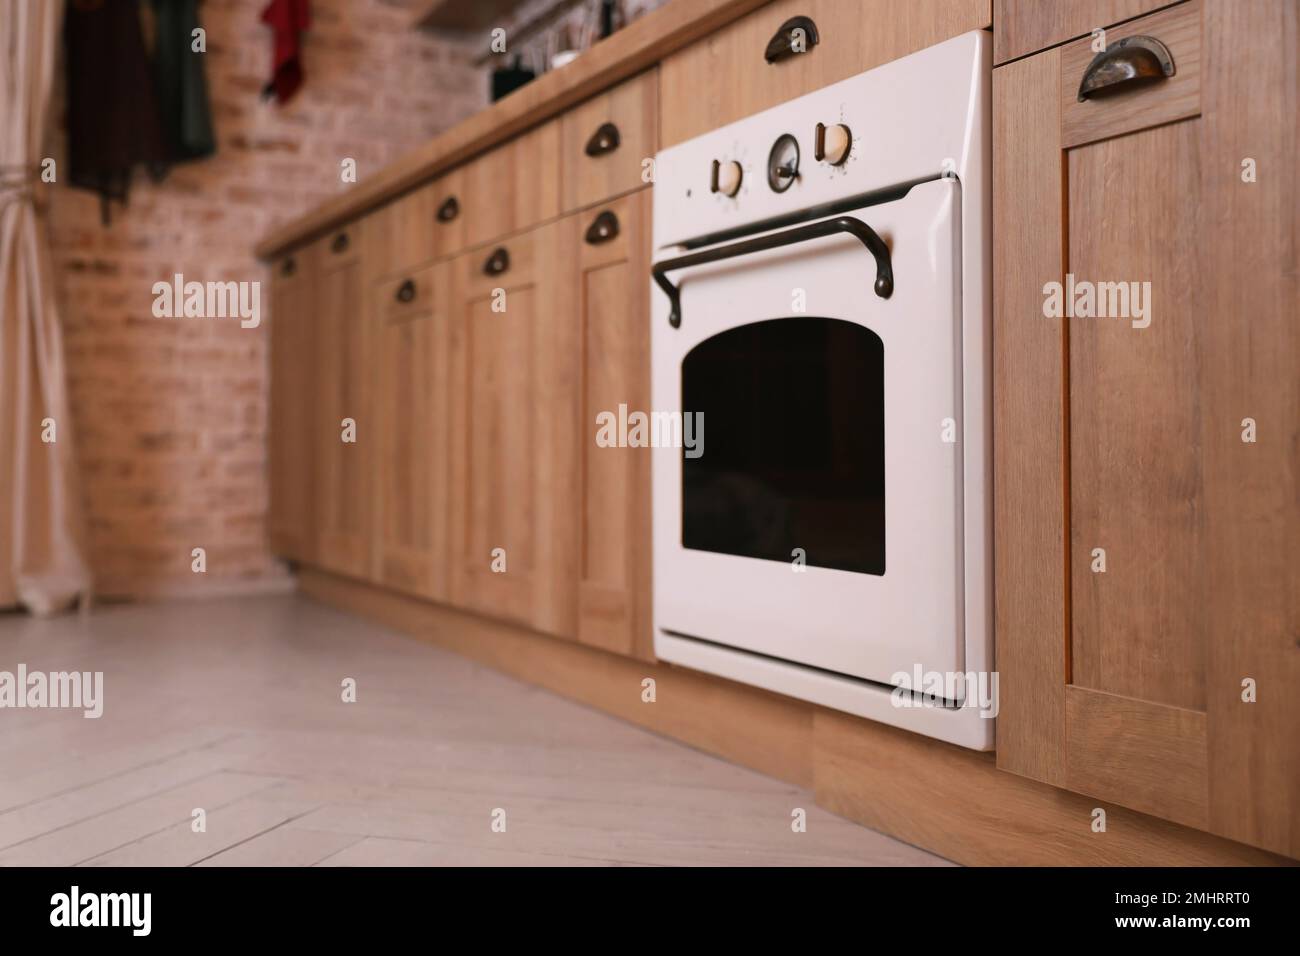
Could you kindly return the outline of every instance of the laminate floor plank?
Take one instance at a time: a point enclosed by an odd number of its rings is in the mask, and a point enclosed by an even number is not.
[[[104,674],[103,715],[90,721],[71,709],[0,709],[0,865],[330,865],[780,865],[859,864],[946,865],[942,859],[817,809],[811,791],[740,767],[388,629],[294,595],[97,607],[92,613],[41,620],[0,614],[0,670],[99,671]],[[207,832],[193,832],[191,812],[205,809]],[[796,808],[806,812],[806,833],[791,830]],[[506,832],[492,830],[495,810],[505,811]],[[343,686],[355,681],[356,702],[344,702]]]
[[[220,766],[208,766],[208,772],[236,759],[240,754],[220,746],[236,739],[240,735],[225,731],[185,734],[167,734],[130,745],[96,752],[80,750],[73,756],[58,754],[43,759],[15,757],[5,762],[13,777],[0,782],[0,822],[6,812],[79,789],[102,784],[111,792],[113,779],[135,772],[148,775],[156,768],[165,776],[167,766],[186,767],[214,762]],[[134,727],[131,733],[138,738],[149,731]],[[25,774],[23,766],[40,766],[38,770]]]
[[[213,810],[205,815],[203,830],[196,832],[193,818],[91,859],[84,866],[191,866],[273,830],[316,808],[311,804],[293,804],[282,801],[269,802],[253,796]]]
[[[604,862],[649,865],[747,865],[780,866],[829,865],[942,865],[946,862],[883,836],[861,828],[861,837],[852,838],[843,826],[844,821],[808,805],[807,832],[793,832],[789,813],[746,817],[680,814],[647,818],[620,807],[583,807],[558,818],[507,802],[502,808],[485,806],[473,818],[438,809],[414,810],[372,806],[328,805],[287,825],[462,847],[464,852],[505,850],[540,855],[571,855]],[[494,810],[504,810],[505,832],[493,831]]]
[[[280,826],[248,839],[197,863],[198,867],[245,867],[258,866],[303,867],[317,864],[365,838],[355,835]]]
[[[232,755],[218,746],[196,750],[112,776],[106,779],[0,813],[0,850],[37,836],[158,794],[225,769],[232,761]]]
[[[356,842],[315,865],[333,867],[347,866],[360,867],[387,866],[514,866],[529,867],[576,866],[589,867],[614,865],[613,861],[567,856],[521,852],[502,848],[484,848],[409,840],[369,837]]]
[[[83,863],[123,846],[192,819],[192,809],[199,808],[211,812],[243,797],[273,785],[277,781],[265,777],[220,772],[47,833],[0,851],[0,866],[71,866]]]

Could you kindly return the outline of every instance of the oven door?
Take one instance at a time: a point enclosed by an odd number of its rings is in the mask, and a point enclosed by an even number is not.
[[[960,184],[944,178],[916,185],[902,199],[830,216],[867,223],[888,247],[894,282],[888,299],[873,290],[878,265],[860,237],[840,232],[682,268],[671,276],[679,297],[679,325],[673,326],[669,295],[655,289],[652,338],[653,410],[678,411],[703,424],[694,449],[658,447],[654,453],[655,629],[886,685],[899,670],[964,671],[963,586]],[[787,237],[803,227],[788,227],[762,235]]]

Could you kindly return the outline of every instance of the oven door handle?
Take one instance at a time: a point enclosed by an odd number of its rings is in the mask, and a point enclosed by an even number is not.
[[[892,295],[894,282],[889,249],[876,232],[863,221],[849,216],[841,216],[711,249],[659,262],[653,267],[652,274],[655,281],[669,298],[671,309],[668,322],[676,329],[681,323],[680,288],[667,277],[668,272],[794,244],[839,233],[848,233],[859,239],[876,260],[875,294],[886,299]]]

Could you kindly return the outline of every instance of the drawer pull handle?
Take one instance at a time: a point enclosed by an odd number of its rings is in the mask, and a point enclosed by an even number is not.
[[[1169,50],[1162,42],[1152,37],[1139,35],[1124,38],[1112,44],[1092,59],[1084,72],[1077,95],[1080,102],[1095,96],[1102,96],[1135,86],[1175,76],[1176,68]]]
[[[585,154],[590,157],[595,157],[611,153],[619,147],[621,140],[619,130],[613,123],[605,122],[598,127],[586,144],[585,149]]]
[[[510,262],[508,251],[503,246],[493,251],[486,261],[483,267],[484,274],[489,275],[498,275],[505,272],[509,268]]]
[[[602,212],[595,218],[586,231],[585,240],[588,244],[597,245],[613,240],[619,235],[620,228],[617,216],[612,212],[607,210]]]
[[[291,256],[283,261],[281,268],[281,274],[287,277],[292,276],[297,272],[296,260]]]
[[[395,296],[396,300],[401,303],[409,303],[414,300],[416,293],[416,287],[414,281],[408,278],[402,282],[396,291]]]
[[[769,41],[765,50],[764,57],[767,63],[772,64],[800,53],[808,52],[820,42],[819,32],[813,20],[806,16],[795,16],[784,22]]]
[[[445,223],[450,222],[458,216],[460,209],[458,201],[455,196],[448,196],[439,207],[436,213],[436,218],[438,222]]]
[[[348,249],[350,241],[347,232],[341,232],[335,236],[331,246],[332,250],[335,254],[342,253]]]

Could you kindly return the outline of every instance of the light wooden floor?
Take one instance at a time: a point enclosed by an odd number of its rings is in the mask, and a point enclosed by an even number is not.
[[[0,865],[820,865],[944,865],[944,860],[816,809],[811,793],[705,755],[393,632],[293,596],[98,608],[89,617],[68,616],[45,622],[0,614],[0,670],[104,671],[104,716],[96,721],[68,711],[0,709]],[[807,832],[791,832],[792,809],[807,810]],[[341,702],[343,678],[357,681],[357,703]],[[194,808],[206,810],[206,833],[194,833],[190,821]],[[506,832],[492,832],[492,814],[504,809]]]

